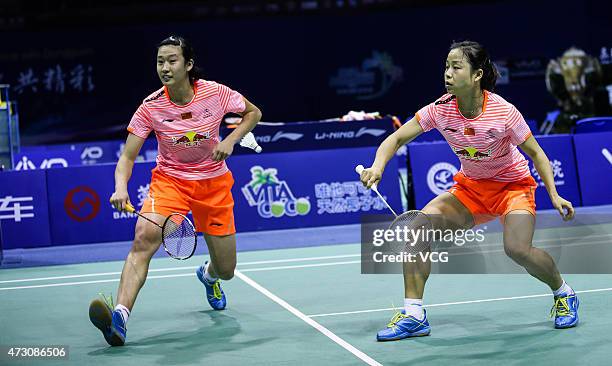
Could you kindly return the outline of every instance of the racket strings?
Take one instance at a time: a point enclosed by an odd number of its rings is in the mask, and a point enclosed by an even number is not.
[[[391,250],[396,253],[407,253],[416,254],[422,252],[424,253],[430,251],[433,240],[432,235],[432,224],[428,215],[420,211],[408,211],[400,215],[393,221],[389,227],[393,231],[401,233],[401,240],[395,240],[391,242]]]
[[[187,218],[181,215],[173,214],[166,221],[163,227],[163,234],[162,232],[164,246],[166,250],[172,257],[179,258],[188,258],[193,254],[196,243],[196,234],[193,226]]]

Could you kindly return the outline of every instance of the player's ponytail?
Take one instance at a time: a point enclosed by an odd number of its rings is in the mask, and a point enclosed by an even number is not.
[[[203,77],[201,69],[195,66],[195,52],[190,42],[188,42],[185,38],[178,36],[173,35],[167,38],[162,41],[157,45],[157,49],[165,45],[180,46],[186,63],[190,60],[194,63],[192,69],[188,72],[189,80],[192,85],[194,84],[195,80],[199,79]]]
[[[497,69],[493,62],[492,62],[488,53],[483,46],[476,42],[470,41],[464,41],[460,42],[453,42],[449,50],[460,49],[466,57],[471,66],[473,71],[480,69],[484,72],[480,82],[481,89],[487,90],[493,92],[496,84],[497,79],[499,74]]]

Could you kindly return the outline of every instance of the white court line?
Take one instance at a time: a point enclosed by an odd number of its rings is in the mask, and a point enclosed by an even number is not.
[[[314,257],[292,258],[275,260],[271,260],[244,262],[239,262],[238,266],[278,263],[283,263],[307,261],[331,259],[341,258],[360,257],[362,254],[343,254],[345,255],[322,256]],[[0,280],[0,284],[5,283],[32,282],[35,281],[43,281],[59,279],[79,278],[118,275],[122,272],[103,272],[97,273],[47,277],[7,280]],[[163,272],[168,271],[195,270],[198,266],[184,266],[182,267],[175,267],[155,269],[150,269],[149,272]],[[567,237],[562,239],[553,238],[534,240],[533,243],[539,243],[551,241],[563,241],[584,238],[582,237]],[[499,246],[503,243],[494,243],[492,244],[487,244],[470,247],[461,247],[467,249],[475,249],[487,246]],[[601,241],[585,242],[563,245],[566,246],[586,245],[591,244],[602,243]],[[612,234],[591,235],[589,238],[606,237],[612,236]],[[503,250],[496,250],[492,251],[481,251],[477,253],[487,253],[500,252]],[[462,255],[467,253],[453,253],[453,255]],[[550,248],[545,245],[538,248]]]
[[[283,259],[245,262],[239,262],[237,266],[265,264],[298,262],[341,258],[360,257],[362,254],[343,254],[345,255],[322,256],[314,257],[292,258]],[[122,272],[103,272],[99,273],[94,273],[74,275],[58,276],[8,280],[0,280],[0,284],[5,283],[32,282],[37,281],[43,281],[61,279],[80,278],[102,276],[118,275]],[[155,269],[150,269],[149,272],[163,272],[168,271],[195,270],[198,266],[184,266],[182,267],[174,267]],[[584,238],[582,237],[566,237],[561,239],[553,238],[532,241],[538,243],[552,241],[563,241]],[[595,241],[591,242],[587,242],[568,244],[563,246],[587,245],[590,244],[602,243],[601,241]],[[486,246],[499,246],[503,243],[495,243],[493,244],[487,244],[471,247],[462,247],[465,248],[480,248]],[[591,235],[589,238],[606,237],[612,236],[612,234]],[[500,252],[503,250],[496,250],[492,251],[481,251],[477,253],[485,253]],[[472,253],[453,253],[453,255],[474,254]],[[538,248],[548,248],[545,245]]]
[[[238,266],[262,264],[283,263],[307,261],[333,259],[355,257],[360,257],[362,254],[347,254],[343,255],[324,256],[314,257],[293,258],[274,260],[257,261],[245,262],[239,262]],[[122,272],[103,272],[101,273],[96,273],[73,275],[46,277],[22,279],[6,280],[1,280],[0,283],[8,283],[25,282],[42,281],[60,279],[78,278],[102,276],[118,275]],[[158,272],[184,270],[194,270],[198,268],[198,266],[185,266],[181,267],[175,267],[155,269],[150,269],[149,272]]]
[[[539,249],[554,249],[558,248],[561,249],[569,247],[584,246],[591,245],[608,244],[612,244],[608,239],[603,241],[587,241],[575,243],[570,243],[559,245],[544,245],[536,247]],[[501,253],[505,251],[504,249],[493,249],[491,250],[483,250],[481,251],[475,250],[471,252],[454,252],[454,250],[448,250],[449,257],[465,255],[492,254],[490,253]],[[478,249],[478,247],[465,247],[465,249]],[[456,249],[457,251],[460,249]]]
[[[291,305],[265,288],[260,285],[249,277],[237,270],[235,272],[236,276],[255,289],[285,309],[300,319],[320,332],[364,362],[369,365],[383,366],[381,364],[353,346],[332,332]]]
[[[496,298],[476,300],[455,302],[432,304],[425,304],[424,308],[435,307],[467,304],[502,301],[533,298],[546,297],[552,296],[551,292],[546,294],[542,294],[519,296],[512,297]],[[375,309],[343,312],[329,313],[307,315],[312,318],[319,317],[345,315],[366,313],[387,311],[396,310],[395,308],[381,308]],[[577,294],[584,293],[601,292],[612,291],[612,288],[603,288],[597,289],[575,291]]]
[[[14,290],[38,288],[70,286],[86,284],[104,283],[111,282],[119,282],[120,278],[113,278],[115,279],[95,280],[91,281],[69,282],[56,283],[39,285],[34,285],[11,287],[0,287],[0,291]],[[243,269],[242,272],[270,271],[274,270],[293,269],[304,268],[319,267],[335,265],[353,264],[360,263],[360,261],[348,261],[344,262],[334,262],[326,263],[308,264],[292,266],[285,266]],[[151,276],[147,276],[147,280],[154,279],[173,278],[195,276],[195,273],[183,273],[181,274]]]
[[[361,263],[361,261],[346,261],[342,262],[333,262],[323,263],[311,264],[295,266],[283,266],[271,267],[253,268],[240,270],[243,272],[256,272],[260,271],[279,270],[285,269],[304,268],[315,267],[332,266],[337,265],[352,264]]]

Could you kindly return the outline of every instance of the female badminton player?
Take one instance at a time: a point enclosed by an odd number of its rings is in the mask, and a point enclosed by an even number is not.
[[[549,286],[554,294],[555,328],[574,327],[578,321],[578,300],[573,290],[562,278],[551,256],[544,251],[531,245],[535,224],[535,181],[531,176],[527,161],[519,151],[517,146],[531,158],[547,190],[552,203],[565,221],[574,217],[572,204],[557,194],[549,160],[533,136],[519,111],[511,104],[493,92],[497,77],[497,71],[486,50],[476,42],[465,41],[452,44],[447,57],[444,75],[446,94],[418,111],[414,117],[386,139],[377,151],[374,163],[361,174],[361,181],[368,187],[379,181],[386,165],[397,149],[422,133],[435,128],[439,130],[461,162],[461,170],[454,177],[455,185],[428,203],[422,210],[431,217],[434,229],[467,229],[500,216],[504,227],[503,238],[505,253],[530,274]],[[378,341],[389,341],[429,334],[431,329],[423,305],[424,287],[430,272],[430,263],[416,263],[404,264],[405,301],[403,310],[394,316],[388,326],[377,334]]]
[[[195,274],[204,286],[209,304],[215,311],[226,308],[226,298],[218,279],[228,280],[232,278],[236,264],[236,246],[233,210],[234,203],[231,191],[234,180],[224,160],[232,154],[234,145],[257,124],[261,117],[261,111],[239,93],[222,84],[200,78],[198,70],[194,65],[195,57],[193,48],[184,38],[173,36],[162,41],[157,48],[157,73],[164,86],[144,99],[129,123],[127,142],[115,170],[115,190],[110,200],[115,209],[124,210],[129,201],[127,186],[138,153],[151,132],[155,133],[159,147],[156,166],[152,173],[149,194],[141,210],[147,217],[161,224],[169,214],[193,212],[196,230],[203,233],[212,259],[198,268]],[[114,346],[124,345],[126,336],[126,325],[137,296],[146,279],[150,260],[161,244],[161,230],[155,225],[139,218],[136,224],[134,241],[123,268],[115,306],[100,299],[94,300],[90,306],[90,320],[101,330],[107,342]],[[223,116],[230,112],[242,115],[242,121],[234,131],[220,142],[219,127]]]

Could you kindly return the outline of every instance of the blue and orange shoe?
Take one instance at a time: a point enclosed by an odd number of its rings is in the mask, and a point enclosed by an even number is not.
[[[211,283],[204,278],[205,266],[208,265],[208,260],[204,265],[199,267],[196,272],[197,277],[204,285],[206,290],[207,300],[211,307],[215,310],[221,310],[225,309],[227,303],[225,295],[221,287],[220,281],[217,279],[215,282]]]
[[[425,311],[423,320],[419,320],[412,316],[406,315],[404,309],[401,312],[397,312],[391,320],[387,327],[377,333],[377,341],[393,341],[411,337],[426,336],[430,334],[431,328],[428,322],[426,311]]]
[[[578,313],[579,301],[575,293],[570,294],[565,294],[554,298],[555,302],[551,310],[551,317],[555,314],[555,328],[562,329],[573,327],[577,325],[579,320]]]
[[[112,296],[110,298],[110,302],[103,294],[101,299],[96,299],[91,302],[89,308],[89,316],[91,323],[100,330],[108,344],[112,346],[122,346],[125,344],[126,334],[126,327],[122,315],[117,311],[113,311]]]

